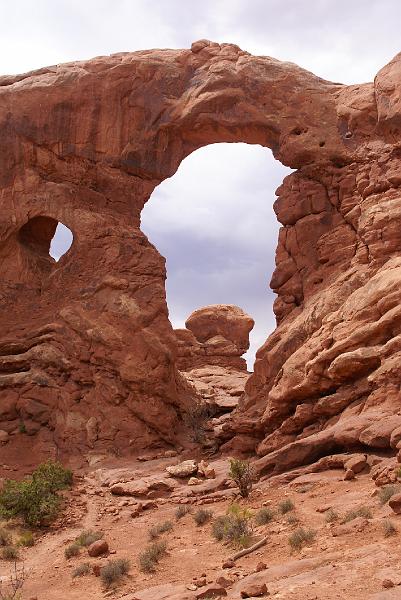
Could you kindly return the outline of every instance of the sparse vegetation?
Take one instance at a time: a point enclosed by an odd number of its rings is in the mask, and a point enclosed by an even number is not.
[[[390,485],[387,485],[379,489],[378,494],[378,498],[381,505],[382,505],[386,504],[395,493],[397,493],[398,489],[394,486]]]
[[[69,559],[73,557],[78,556],[80,553],[81,547],[78,543],[74,542],[65,548],[64,552],[65,558]]]
[[[8,583],[4,584],[0,578],[0,600],[22,600],[21,591],[26,579],[26,575],[24,565],[18,567],[16,562],[14,562],[14,565],[9,577]]]
[[[293,532],[289,537],[289,544],[293,550],[300,550],[303,545],[313,541],[316,535],[315,531],[311,529],[299,528]]]
[[[369,519],[373,518],[372,517],[372,513],[370,509],[370,508],[363,506],[356,509],[353,509],[347,512],[343,520],[343,524],[349,522],[358,517],[363,517]]]
[[[325,519],[327,523],[332,523],[338,520],[339,516],[337,512],[333,509],[331,508],[325,512]]]
[[[90,530],[86,530],[81,533],[75,541],[75,543],[79,545],[80,546],[87,547],[89,546],[96,541],[103,538],[104,535],[103,532],[94,531]]]
[[[383,528],[385,537],[389,537],[396,534],[397,530],[396,526],[394,524],[391,520],[387,519],[383,522]]]
[[[30,547],[34,546],[35,542],[35,541],[34,537],[32,533],[33,532],[27,531],[23,533],[19,536],[18,543],[19,546]]]
[[[37,468],[31,476],[21,481],[11,480],[6,480],[0,494],[0,516],[6,518],[21,517],[28,526],[41,526],[53,520],[58,514],[61,504],[61,500],[57,492],[72,484],[72,473],[57,462],[48,461]]]
[[[201,526],[208,522],[212,517],[213,515],[212,511],[209,510],[204,508],[199,508],[193,516],[195,522],[197,526]]]
[[[230,459],[230,468],[229,475],[232,480],[236,483],[239,489],[240,494],[243,498],[248,497],[252,489],[253,477],[253,473],[251,465],[247,461],[243,461],[239,459]]]
[[[266,507],[262,507],[256,514],[254,518],[255,522],[256,525],[259,526],[264,525],[268,523],[272,520],[274,516],[274,512],[270,509]]]
[[[167,521],[160,523],[153,526],[149,529],[149,538],[152,540],[158,538],[160,535],[169,531],[173,528],[173,525],[171,521]]]
[[[9,545],[8,546],[4,546],[2,550],[2,558],[5,560],[15,560],[19,558],[19,554],[18,550],[15,546]]]
[[[191,509],[189,505],[179,505],[176,510],[175,513],[175,517],[177,521],[184,517],[186,515],[191,512]]]
[[[237,504],[233,504],[228,510],[226,515],[218,517],[213,521],[212,532],[213,536],[219,541],[226,541],[234,546],[246,548],[250,544],[252,533],[250,522],[253,514],[248,510],[242,507]]]
[[[91,565],[87,562],[83,563],[82,563],[75,568],[72,574],[72,578],[84,576],[90,574],[91,570]]]
[[[167,552],[167,545],[165,540],[154,542],[154,543],[145,548],[145,549],[139,556],[139,567],[141,571],[146,572],[151,572],[155,571],[156,566],[160,560]]]
[[[298,493],[306,493],[312,490],[316,487],[315,484],[311,483],[310,483],[299,486],[294,490]]]
[[[295,507],[294,503],[291,499],[287,498],[286,498],[279,503],[278,508],[279,512],[284,515],[291,511],[295,509]]]
[[[100,577],[103,583],[106,587],[110,587],[113,584],[117,583],[122,577],[124,575],[128,573],[130,568],[130,561],[127,559],[115,559],[109,561],[105,566],[101,568],[100,573]]]
[[[19,433],[24,434],[27,432],[25,424],[23,421],[20,421],[18,428],[19,432]]]
[[[6,546],[11,544],[11,537],[9,532],[3,527],[1,528],[0,529],[0,546]]]
[[[300,521],[299,517],[295,514],[290,514],[287,518],[286,520],[289,525],[295,525],[299,523]]]
[[[213,416],[211,408],[208,404],[200,402],[195,402],[187,411],[185,417],[185,421],[191,432],[192,441],[199,443],[203,443],[205,440],[206,424],[209,419]]]

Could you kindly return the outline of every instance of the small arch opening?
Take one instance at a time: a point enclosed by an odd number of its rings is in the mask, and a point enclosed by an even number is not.
[[[73,237],[71,230],[62,223],[51,217],[45,216],[38,216],[29,220],[26,224],[21,227],[18,236],[20,243],[28,250],[41,258],[53,258],[57,263],[62,256],[66,254],[72,245]]]
[[[52,258],[57,262],[67,253],[71,246],[73,241],[73,235],[71,230],[62,223],[58,222],[54,235],[51,241],[49,253]]]

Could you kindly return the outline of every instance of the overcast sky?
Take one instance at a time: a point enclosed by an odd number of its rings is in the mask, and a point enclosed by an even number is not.
[[[205,38],[220,42],[232,42],[255,54],[267,55],[294,62],[327,79],[348,83],[371,81],[378,70],[401,49],[401,0],[201,0],[30,0],[0,0],[0,74],[18,73],[48,65],[118,52],[154,48],[187,48],[195,40]],[[242,144],[219,144],[200,149],[184,161],[175,175],[157,188],[143,213],[143,230],[167,259],[168,279],[167,288],[171,321],[178,327],[195,308],[213,303],[232,303],[240,305],[254,317],[256,322],[249,359],[274,327],[272,309],[273,295],[267,287],[273,268],[278,226],[272,208],[275,190],[289,170],[275,161],[268,149]],[[56,257],[69,238],[63,231],[52,251]]]

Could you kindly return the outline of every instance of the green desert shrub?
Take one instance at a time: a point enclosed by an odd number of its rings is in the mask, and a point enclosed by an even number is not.
[[[202,402],[195,402],[187,411],[184,417],[185,422],[190,430],[192,442],[201,443],[205,441],[207,422],[213,415],[213,411],[210,405]]]
[[[332,523],[338,520],[339,516],[337,512],[333,509],[331,508],[325,512],[325,519],[327,523]]]
[[[399,488],[395,488],[397,487],[391,485],[387,485],[379,489],[378,494],[378,498],[381,505],[383,505],[387,503],[393,495],[399,491]]]
[[[175,513],[175,517],[177,521],[184,517],[186,515],[191,512],[191,509],[189,505],[179,505],[176,510]]]
[[[65,548],[64,552],[65,558],[69,559],[70,558],[77,556],[80,554],[81,547],[78,543],[74,542]]]
[[[230,466],[229,475],[232,480],[236,483],[239,489],[240,494],[243,498],[248,497],[252,489],[253,477],[253,471],[251,466],[249,462],[238,459],[230,459]]]
[[[197,526],[199,526],[203,525],[209,521],[212,517],[213,515],[212,511],[209,510],[204,508],[201,508],[197,510],[193,516],[193,518]]]
[[[219,541],[225,541],[234,546],[241,547],[248,547],[251,540],[252,534],[251,525],[252,513],[248,510],[242,507],[237,504],[233,504],[228,510],[226,515],[218,517],[214,520],[212,527],[212,535]]]
[[[278,504],[278,509],[280,513],[284,515],[291,511],[295,509],[295,506],[292,500],[288,498],[287,498],[283,500]]]
[[[18,549],[11,545],[7,545],[9,546],[4,546],[2,550],[2,558],[5,560],[14,560],[18,559],[19,555]]]
[[[149,529],[149,538],[153,540],[157,538],[164,533],[165,533],[169,531],[173,528],[173,525],[171,521],[166,521],[161,523],[160,523],[153,526]]]
[[[84,576],[90,574],[91,570],[91,565],[87,562],[83,563],[82,563],[75,568],[72,574],[72,578]]]
[[[21,534],[18,540],[18,545],[26,547],[30,547],[34,546],[35,542],[32,532],[28,531]]]
[[[387,519],[383,522],[383,528],[385,537],[389,537],[396,534],[397,530],[396,526],[394,524],[391,520]]]
[[[90,530],[85,530],[76,538],[75,543],[79,545],[80,546],[87,547],[89,546],[96,541],[102,539],[104,535],[103,532],[101,532]]]
[[[295,525],[299,523],[300,521],[299,517],[295,514],[291,514],[286,518],[286,522],[290,525]]]
[[[317,533],[311,529],[299,528],[293,532],[289,537],[289,544],[293,550],[300,550],[305,543],[309,543],[313,541]]]
[[[3,527],[1,527],[0,530],[0,546],[7,546],[11,544],[11,536],[9,532]]]
[[[167,544],[164,539],[153,543],[146,547],[144,551],[140,554],[138,559],[139,567],[142,572],[154,572],[157,564],[160,560],[167,552]]]
[[[12,480],[6,480],[0,494],[0,516],[6,518],[21,517],[28,526],[40,526],[51,522],[58,514],[61,504],[61,499],[56,492],[70,486],[72,482],[72,473],[59,463],[48,461],[37,468],[31,476],[20,481]]]
[[[262,507],[256,514],[254,518],[255,524],[258,526],[264,525],[268,523],[272,520],[274,516],[274,512],[270,509],[265,507]]]
[[[343,520],[343,524],[349,522],[358,517],[363,517],[369,519],[373,518],[372,517],[372,513],[370,509],[370,508],[363,506],[356,509],[353,509],[347,512]]]
[[[100,572],[100,576],[101,580],[106,587],[109,587],[113,584],[117,583],[123,576],[129,572],[130,566],[130,560],[123,558],[125,559],[118,559],[110,560],[105,566],[101,568]]]

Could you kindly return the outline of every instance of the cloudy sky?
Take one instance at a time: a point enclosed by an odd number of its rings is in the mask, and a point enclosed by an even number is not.
[[[234,0],[64,0],[0,0],[0,74],[20,73],[43,66],[122,51],[132,51],[148,48],[188,48],[193,40],[205,38],[220,42],[233,42],[250,52],[292,61],[327,79],[348,83],[371,81],[380,67],[401,50],[401,0]],[[275,190],[289,170],[275,161],[268,149],[242,144],[217,144],[197,151],[183,162],[175,175],[157,188],[143,213],[143,230],[167,259],[168,276],[167,289],[171,320],[175,326],[181,326],[194,309],[211,303],[232,303],[240,305],[255,318],[256,324],[248,357],[250,366],[254,352],[274,327],[272,308],[273,296],[267,285],[274,267],[274,252],[278,228],[272,208]],[[70,240],[62,230],[59,239],[55,241],[52,252],[57,257]]]

